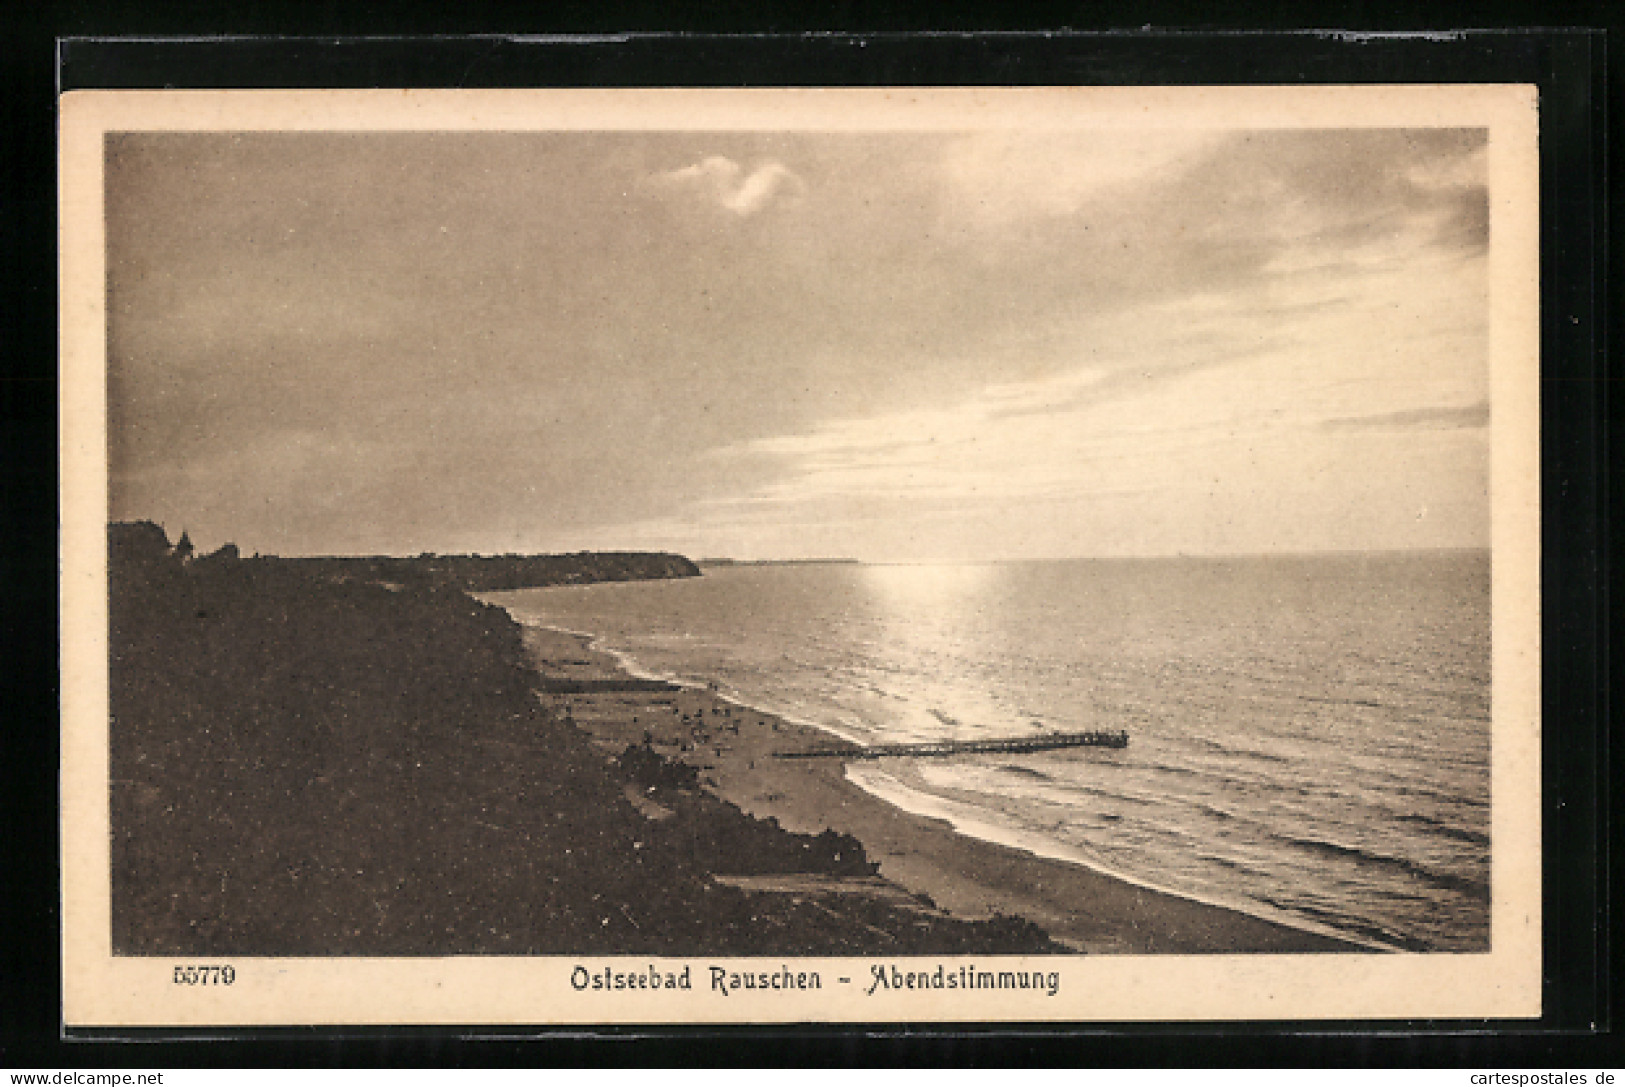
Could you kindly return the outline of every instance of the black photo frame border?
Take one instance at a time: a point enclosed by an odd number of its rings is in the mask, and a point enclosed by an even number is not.
[[[7,900],[5,1063],[35,1051],[40,1064],[408,1064],[458,1062],[805,1064],[1109,1063],[1118,1065],[1551,1063],[1566,1054],[1613,1052],[1608,887],[1610,772],[1618,757],[1609,744],[1611,589],[1609,439],[1620,409],[1607,391],[1616,366],[1606,353],[1612,315],[1608,255],[1606,106],[1614,95],[1602,30],[1510,28],[1428,34],[1236,29],[1037,33],[897,30],[758,34],[662,32],[553,37],[516,35],[392,36],[61,37],[55,41],[55,88],[28,87],[13,102],[23,135],[6,230],[18,261],[5,277],[16,358],[5,391],[8,591],[17,616],[6,704],[15,708],[7,743],[8,870],[26,873]],[[394,1027],[194,1031],[61,1031],[55,804],[55,659],[54,592],[55,412],[54,147],[37,108],[55,93],[81,89],[285,87],[792,86],[1131,84],[1337,84],[1533,82],[1541,96],[1543,645],[1544,1013],[1538,1021],[1159,1024],[984,1027],[977,1024],[555,1030]]]

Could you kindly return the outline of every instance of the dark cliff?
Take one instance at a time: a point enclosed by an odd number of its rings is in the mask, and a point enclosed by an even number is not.
[[[794,869],[838,876],[871,870],[859,844],[840,835],[793,835],[697,788],[692,772],[636,747],[612,758],[538,700],[520,627],[503,611],[435,581],[436,577],[615,577],[666,567],[646,556],[565,556],[533,566],[371,566],[372,560],[243,559],[232,548],[189,559],[153,524],[109,529],[111,936],[116,955],[691,954],[1026,953],[1055,949],[1040,930],[1014,918],[967,922],[876,902],[850,917],[784,896],[769,902],[716,878],[718,873]],[[662,803],[671,814],[656,823],[631,798]]]

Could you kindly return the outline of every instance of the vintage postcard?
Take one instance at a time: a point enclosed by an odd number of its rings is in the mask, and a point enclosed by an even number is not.
[[[66,93],[61,101],[64,1018],[68,1025],[953,1022],[1534,1017],[1541,1011],[1537,109],[1527,86]]]

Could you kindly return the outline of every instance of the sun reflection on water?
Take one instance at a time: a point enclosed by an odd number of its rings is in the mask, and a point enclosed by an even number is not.
[[[876,565],[863,567],[864,583],[879,599],[906,613],[952,611],[963,608],[985,593],[995,578],[996,567],[988,564],[945,565]]]

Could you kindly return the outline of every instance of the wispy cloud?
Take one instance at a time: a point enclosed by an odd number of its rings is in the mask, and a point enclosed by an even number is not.
[[[1124,187],[1167,179],[1222,141],[1223,135],[1199,130],[1120,130],[1092,132],[1085,138],[1058,138],[1054,132],[975,132],[957,138],[945,149],[943,165],[951,213],[994,227],[1028,217],[1054,217],[1074,214],[1102,197]]]
[[[1099,369],[1085,368],[1023,382],[991,384],[971,398],[948,407],[897,412],[878,417],[833,419],[805,432],[769,437],[716,451],[716,457],[769,456],[810,459],[820,464],[860,467],[865,458],[883,458],[888,466],[925,459],[940,459],[945,452],[982,441],[992,421],[1053,413],[1076,405],[1085,391],[1101,383],[1108,375]]]
[[[1345,494],[1387,532],[1409,531],[1411,492],[1428,494],[1423,506],[1452,509],[1452,524],[1417,540],[1468,540],[1480,510],[1452,493],[1465,479],[1472,495],[1483,454],[1470,428],[1487,422],[1481,336],[1482,284],[1445,254],[1415,266],[1273,278],[1254,290],[1195,294],[1055,325],[1042,337],[1020,337],[990,371],[1040,370],[1030,379],[988,382],[972,393],[927,407],[835,418],[713,451],[717,474],[754,482],[718,491],[687,509],[692,525],[726,525],[729,538],[790,552],[806,546],[812,525],[839,526],[849,540],[873,540],[877,553],[952,553],[975,546],[1035,554],[1133,547],[1143,521],[1150,535],[1191,533],[1209,547],[1300,546],[1346,515],[1325,494]],[[1406,478],[1405,497],[1385,496],[1379,481]],[[1301,523],[1271,528],[1294,504],[1306,510]]]
[[[1433,407],[1330,419],[1324,421],[1322,425],[1329,430],[1352,429],[1383,429],[1404,430],[1427,429],[1465,429],[1487,427],[1490,420],[1490,406],[1487,401],[1471,405],[1452,407]]]
[[[690,194],[743,218],[755,215],[776,200],[791,199],[805,192],[805,182],[789,168],[776,161],[764,162],[748,172],[737,162],[724,156],[710,156],[694,164],[654,175],[650,182],[656,189]]]

